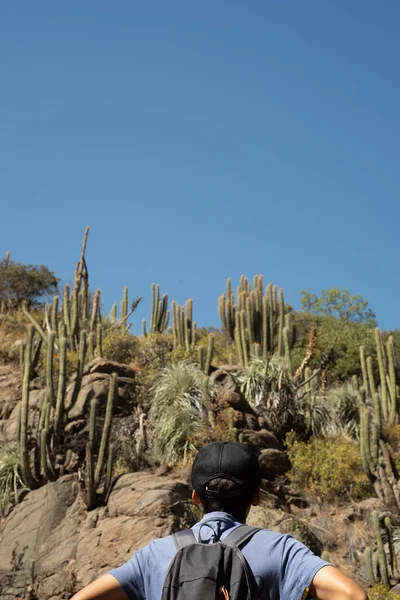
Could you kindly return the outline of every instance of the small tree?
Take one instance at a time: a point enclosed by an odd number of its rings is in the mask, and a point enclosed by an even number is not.
[[[313,294],[305,290],[301,290],[301,304],[302,310],[320,316],[333,316],[340,319],[345,319],[350,321],[364,324],[370,327],[375,327],[377,324],[375,315],[368,306],[368,302],[359,295],[352,295],[345,289],[333,288],[328,290],[323,290],[320,298]]]
[[[25,301],[30,306],[40,303],[41,298],[56,292],[59,279],[45,265],[25,265],[19,262],[11,261],[8,254],[0,263],[0,303],[2,303],[8,308],[15,308]]]

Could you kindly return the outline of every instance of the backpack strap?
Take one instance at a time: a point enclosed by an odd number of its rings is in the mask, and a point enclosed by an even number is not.
[[[196,543],[196,539],[191,529],[186,529],[188,530],[183,530],[173,534],[172,536],[177,552],[181,549],[191,545],[191,544]]]
[[[229,546],[240,547],[244,545],[252,538],[254,534],[261,530],[261,529],[257,527],[253,527],[245,525],[241,525],[234,529],[227,537],[222,540],[222,543]]]

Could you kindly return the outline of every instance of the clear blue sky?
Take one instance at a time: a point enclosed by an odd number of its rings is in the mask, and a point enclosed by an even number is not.
[[[217,298],[224,290],[227,275],[237,281],[241,273],[251,277],[257,272],[285,289],[287,300],[297,308],[302,287],[317,294],[324,288],[338,286],[365,296],[383,328],[400,328],[399,222],[400,162],[399,106],[400,4],[397,0],[281,0],[221,1],[215,0],[35,1],[2,0],[0,10],[1,93],[0,98],[0,183],[1,189],[0,254],[10,249],[16,261],[47,264],[63,281],[71,279],[85,225],[91,225],[88,259],[92,287],[102,287],[105,310],[121,298],[123,285],[129,286],[131,296],[145,296],[134,327],[139,330],[141,318],[149,313],[150,286],[154,280],[178,302],[193,297],[195,317],[200,325],[218,325]]]

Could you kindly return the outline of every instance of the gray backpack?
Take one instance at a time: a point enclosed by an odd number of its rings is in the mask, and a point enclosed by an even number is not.
[[[192,530],[185,530],[173,535],[174,542],[177,550],[176,554],[169,567],[164,582],[161,600],[258,600],[260,596],[260,591],[248,564],[240,549],[252,538],[259,528],[242,525],[238,527],[223,540],[218,540],[211,544],[205,544],[196,540]]]

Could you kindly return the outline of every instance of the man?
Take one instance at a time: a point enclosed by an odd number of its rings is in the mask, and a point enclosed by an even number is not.
[[[251,507],[259,504],[261,477],[257,458],[253,450],[245,444],[212,442],[200,450],[192,466],[192,499],[196,505],[202,505],[205,515],[192,529],[195,537],[206,544],[225,537],[238,526],[245,523]],[[268,598],[272,600],[302,600],[309,594],[320,600],[368,600],[365,592],[351,579],[335,568],[316,556],[307,548],[291,536],[279,534],[268,530],[259,530],[241,550],[261,590],[260,598]],[[134,554],[126,564],[101,577],[74,596],[71,600],[160,600],[166,572],[177,551],[171,535],[151,542]]]

